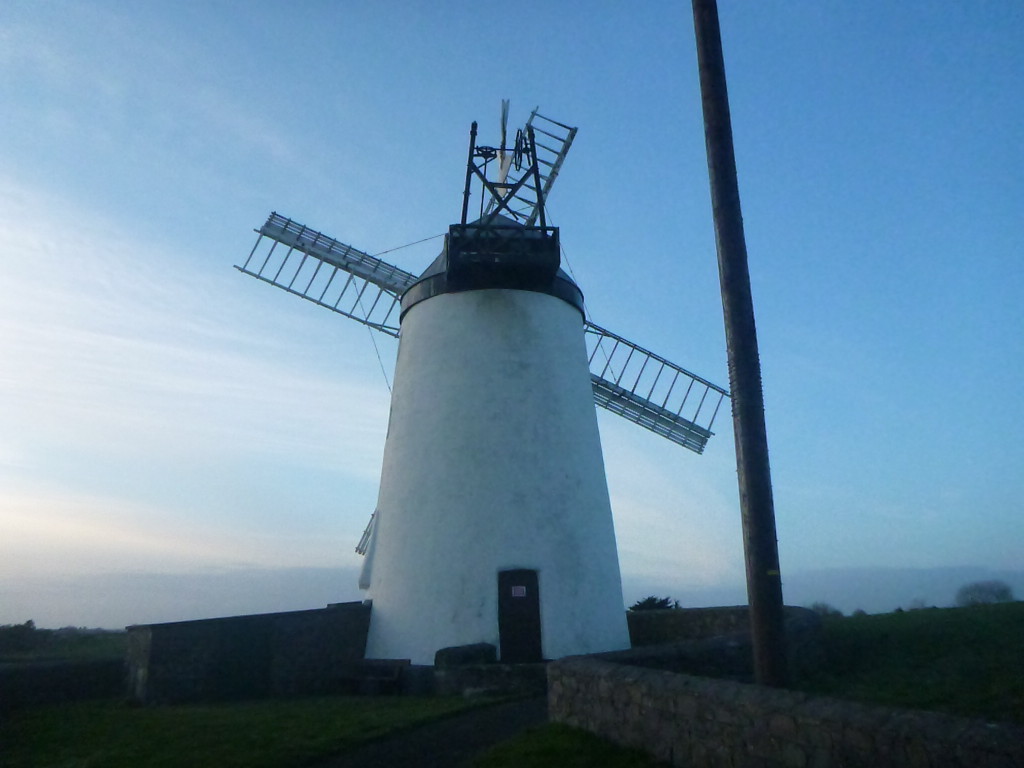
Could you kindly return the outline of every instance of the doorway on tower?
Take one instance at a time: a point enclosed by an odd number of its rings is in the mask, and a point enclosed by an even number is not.
[[[500,658],[503,663],[518,663],[539,662],[543,660],[541,638],[540,604],[537,571],[529,568],[498,571],[498,606]]]

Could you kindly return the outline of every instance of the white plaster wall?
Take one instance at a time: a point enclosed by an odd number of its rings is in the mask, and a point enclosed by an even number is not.
[[[379,498],[368,596],[373,600],[367,657],[411,658],[414,663],[430,664],[438,648],[480,642],[498,644],[497,571],[510,568],[538,569],[544,657],[549,658],[629,647],[611,512],[579,311],[559,299],[539,293],[501,289],[444,294],[414,305],[403,320]]]

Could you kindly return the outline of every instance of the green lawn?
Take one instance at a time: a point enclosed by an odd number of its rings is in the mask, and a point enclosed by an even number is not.
[[[323,697],[304,699],[142,708],[111,701],[89,702],[33,708],[6,716],[0,722],[1,765],[5,768],[262,768],[291,768],[341,752],[384,733],[451,714],[472,704],[458,697]]]
[[[1024,601],[962,608],[916,610],[898,613],[829,618],[823,623],[827,658],[826,669],[812,678],[796,682],[800,689],[841,697],[901,707],[935,710],[984,719],[1024,722]]]

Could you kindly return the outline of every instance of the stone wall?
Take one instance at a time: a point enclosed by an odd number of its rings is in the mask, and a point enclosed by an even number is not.
[[[550,720],[585,729],[621,745],[643,749],[673,766],[772,766],[799,768],[838,766],[941,768],[1007,768],[1024,765],[1024,728],[1009,724],[993,724],[935,713],[871,706],[795,692],[629,666],[591,657],[574,657],[548,665],[548,695]]]
[[[128,670],[130,698],[143,704],[336,692],[348,681],[351,666],[363,660],[370,613],[370,607],[356,602],[331,605],[325,609],[134,626],[128,628]]]
[[[753,654],[749,623],[749,608],[745,606],[708,608],[652,610],[626,612],[633,649],[598,655],[609,661],[696,675],[747,681],[753,680]],[[787,660],[791,674],[798,677],[813,671],[824,661],[820,616],[806,608],[786,606],[784,610],[784,628],[786,636]]]
[[[747,606],[697,608],[627,611],[627,620],[632,648],[689,640],[699,640],[708,638],[749,632],[749,610]]]

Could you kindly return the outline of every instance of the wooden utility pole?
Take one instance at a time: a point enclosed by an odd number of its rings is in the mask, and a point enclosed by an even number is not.
[[[727,346],[747,582],[756,681],[762,685],[783,686],[787,683],[783,604],[758,348],[738,185],[720,31],[716,0],[692,0],[711,192]]]

